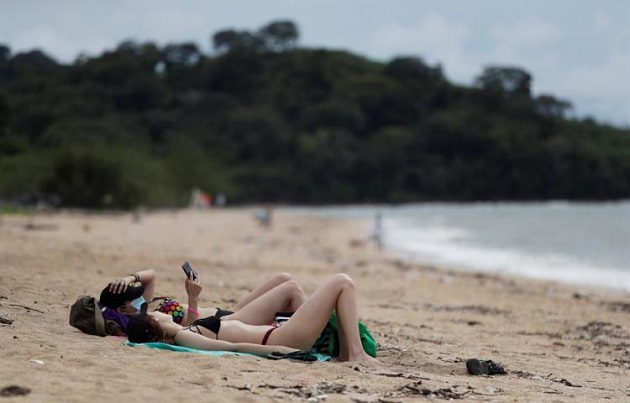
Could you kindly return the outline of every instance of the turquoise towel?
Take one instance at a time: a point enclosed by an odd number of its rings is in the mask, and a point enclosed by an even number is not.
[[[255,356],[255,355],[230,351],[212,351],[202,350],[163,343],[158,342],[144,343],[136,343],[125,341],[125,345],[134,347],[141,346],[165,350],[180,352],[194,353],[215,356],[231,355],[244,356]]]
[[[125,340],[125,345],[134,347],[138,346],[142,346],[146,347],[179,352],[195,353],[199,354],[215,356],[232,355],[240,356],[244,356],[259,357],[252,354],[236,352],[232,351],[212,351],[202,350],[163,343],[156,342],[146,343],[133,343]],[[318,359],[318,361],[330,361],[330,356],[325,355],[317,353],[318,354],[314,354]]]

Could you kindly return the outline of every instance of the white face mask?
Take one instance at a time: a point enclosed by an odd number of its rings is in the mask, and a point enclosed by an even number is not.
[[[140,297],[133,300],[129,303],[138,311],[140,311],[142,306],[145,302],[145,300],[143,296],[140,296]]]

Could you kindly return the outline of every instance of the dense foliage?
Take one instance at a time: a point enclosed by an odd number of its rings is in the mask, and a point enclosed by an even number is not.
[[[630,131],[566,116],[572,105],[551,95],[533,97],[531,93],[532,76],[520,68],[508,66],[488,66],[470,87],[454,85],[445,78],[439,66],[429,66],[417,57],[399,57],[383,64],[348,52],[297,47],[299,31],[291,21],[275,21],[255,32],[228,30],[218,32],[210,38],[214,51],[206,55],[193,43],[159,45],[127,41],[95,58],[82,56],[70,65],[60,64],[40,50],[13,54],[8,46],[0,46],[0,199],[24,201],[43,198],[67,206],[98,208],[127,208],[135,206],[178,206],[186,203],[191,188],[197,187],[211,193],[225,192],[231,202],[339,203],[471,200],[610,199],[630,197]]]

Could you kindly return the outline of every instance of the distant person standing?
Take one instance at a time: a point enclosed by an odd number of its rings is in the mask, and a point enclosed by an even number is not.
[[[266,205],[265,208],[257,212],[255,216],[261,226],[267,229],[270,229],[272,225],[273,217],[273,207],[270,205]]]
[[[204,192],[197,188],[193,188],[191,191],[191,195],[189,205],[190,208],[207,208],[211,207],[212,203],[212,195]]]
[[[375,247],[379,250],[383,250],[383,232],[382,215],[380,212],[376,212],[374,220],[374,225],[372,233],[368,241],[374,242]]]
[[[216,201],[215,203],[216,207],[222,208],[226,206],[227,202],[226,197],[223,193],[219,193],[216,197]]]
[[[198,205],[201,192],[200,189],[196,188],[192,188],[189,203],[189,208],[198,208]]]

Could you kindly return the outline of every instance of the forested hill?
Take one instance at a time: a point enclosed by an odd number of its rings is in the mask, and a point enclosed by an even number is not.
[[[484,69],[470,86],[455,85],[446,79],[440,66],[430,66],[416,57],[401,57],[382,63],[348,52],[298,47],[298,27],[290,21],[274,21],[256,31],[223,30],[209,37],[215,51],[205,54],[195,43],[176,43],[160,47],[153,43],[125,42],[97,57],[79,57],[73,64],[60,64],[40,49],[14,55],[8,45],[0,46],[0,200],[19,201],[48,198],[66,206],[97,208],[127,208],[137,206],[180,206],[186,203],[193,186],[214,194],[224,192],[232,203],[272,202],[309,204],[378,202],[571,199],[596,200],[630,198],[630,131],[601,124],[592,119],[567,118],[571,104],[552,95],[532,96],[532,75],[517,66],[494,66]]]

